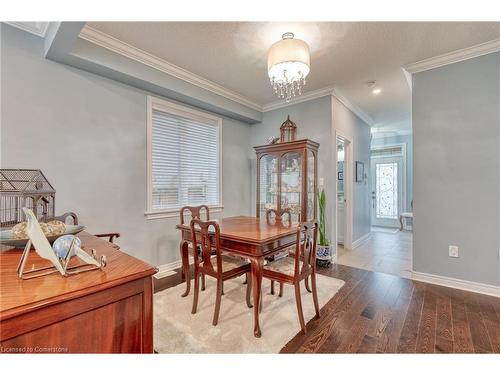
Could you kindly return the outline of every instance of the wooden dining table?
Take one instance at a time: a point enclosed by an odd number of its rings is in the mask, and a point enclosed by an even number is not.
[[[294,244],[296,240],[297,226],[294,225],[290,226],[271,224],[267,222],[266,218],[261,218],[245,216],[234,216],[215,220],[219,223],[221,247],[222,251],[250,259],[251,265],[251,271],[253,295],[254,317],[254,333],[255,337],[261,337],[261,330],[259,322],[259,316],[261,300],[262,278],[264,262],[265,258]],[[180,250],[181,254],[183,272],[186,277],[186,291],[182,296],[188,296],[190,289],[189,264],[188,245],[191,241],[190,226],[187,224],[183,225],[179,224],[177,227],[181,232]]]

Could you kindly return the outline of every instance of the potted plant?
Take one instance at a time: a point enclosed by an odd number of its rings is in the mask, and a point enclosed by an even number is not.
[[[326,235],[326,221],[325,216],[326,200],[326,196],[323,188],[318,194],[319,216],[319,244],[317,244],[316,256],[317,264],[318,266],[327,267],[331,264],[335,262],[334,251],[336,250],[331,245]]]

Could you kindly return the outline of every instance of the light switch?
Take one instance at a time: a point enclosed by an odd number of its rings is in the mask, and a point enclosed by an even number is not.
[[[449,248],[449,255],[450,257],[454,257],[458,258],[459,256],[459,247],[457,246],[450,245]]]

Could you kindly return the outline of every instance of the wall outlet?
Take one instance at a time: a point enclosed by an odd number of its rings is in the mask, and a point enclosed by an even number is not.
[[[450,245],[449,248],[449,256],[452,257],[458,258],[459,256],[459,247],[457,246]]]

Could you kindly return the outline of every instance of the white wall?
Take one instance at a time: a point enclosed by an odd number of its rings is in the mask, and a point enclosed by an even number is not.
[[[56,189],[56,214],[74,210],[90,233],[117,231],[123,235],[118,242],[126,252],[157,265],[179,260],[178,248],[179,233],[175,228],[179,218],[148,220],[143,216],[146,209],[147,156],[146,152],[146,98],[148,93],[104,78],[46,60],[42,54],[43,39],[2,24],[1,43],[1,168],[32,168],[41,169]],[[250,167],[248,156],[250,126],[224,117],[222,130],[223,144],[223,216],[250,214]]]
[[[500,57],[500,53],[495,53],[415,74],[413,78],[413,114],[414,178],[413,266],[416,271],[500,286]],[[457,245],[460,249],[460,258],[449,258],[448,245]]]

